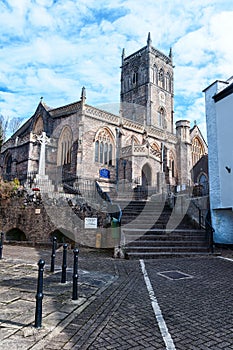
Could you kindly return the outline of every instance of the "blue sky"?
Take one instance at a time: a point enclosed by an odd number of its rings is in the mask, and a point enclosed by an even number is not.
[[[233,73],[233,47],[232,43],[233,23],[233,2],[229,0],[107,0],[19,0],[1,0],[0,5],[0,60],[1,64],[0,77],[0,114],[9,119],[18,118],[25,120],[33,115],[42,95],[47,105],[55,107],[79,100],[82,86],[87,88],[87,103],[96,106],[106,103],[118,103],[120,94],[120,69],[122,48],[126,49],[126,56],[146,45],[147,35],[151,31],[152,45],[167,55],[172,46],[175,69],[175,119],[189,119],[192,126],[195,119],[205,136],[205,110],[203,89],[217,79],[227,80]]]

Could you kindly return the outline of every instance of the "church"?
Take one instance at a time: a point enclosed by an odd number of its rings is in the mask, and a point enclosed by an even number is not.
[[[127,56],[123,48],[122,54],[119,109],[117,112],[100,109],[88,104],[88,91],[82,87],[80,100],[63,106],[51,108],[41,99],[35,112],[3,145],[1,151],[0,165],[1,175],[4,179],[18,178],[25,186],[38,186],[40,177],[48,182],[47,191],[59,191],[64,184],[68,190],[76,189],[82,192],[87,184],[97,183],[104,192],[108,192],[110,196],[129,191],[146,190],[147,193],[162,193],[174,190],[180,190],[191,186],[196,182],[207,181],[208,177],[206,171],[201,170],[194,181],[192,174],[193,168],[207,152],[207,145],[197,125],[191,128],[189,121],[180,119],[174,123],[174,70],[172,50],[166,55],[153,47],[151,37],[149,32],[146,45],[137,51]]]

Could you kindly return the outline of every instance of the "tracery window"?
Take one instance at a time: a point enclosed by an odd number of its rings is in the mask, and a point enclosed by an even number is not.
[[[192,162],[193,166],[197,163],[200,158],[204,155],[204,148],[202,143],[199,138],[197,136],[193,138],[192,143]]]
[[[102,128],[97,134],[95,140],[95,162],[96,162],[107,165],[114,165],[113,158],[114,147],[114,143],[113,138],[109,130],[105,128]]]
[[[67,127],[64,127],[61,133],[58,144],[58,150],[57,161],[57,165],[61,165],[70,164],[71,162],[71,158],[72,138],[72,132],[69,126],[65,126]]]

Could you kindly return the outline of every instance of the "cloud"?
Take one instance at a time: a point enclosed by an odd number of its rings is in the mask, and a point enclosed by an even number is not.
[[[126,56],[146,45],[147,35],[150,30],[153,46],[168,55],[171,45],[173,48],[175,71],[175,116],[193,121],[197,120],[201,125],[205,125],[204,100],[202,90],[218,78],[226,79],[233,74],[232,69],[233,48],[230,44],[233,30],[233,5],[227,0],[200,0],[190,1],[172,0],[146,0],[142,2],[133,0],[81,0],[77,1],[71,0],[5,0],[0,2],[0,58],[1,62],[0,85],[4,88],[0,92],[0,113],[15,117],[22,116],[27,117],[33,114],[42,95],[48,105],[57,106],[79,100],[82,86],[87,87],[87,104],[102,104],[110,102],[119,102],[120,90],[120,70],[122,49],[126,48]]]

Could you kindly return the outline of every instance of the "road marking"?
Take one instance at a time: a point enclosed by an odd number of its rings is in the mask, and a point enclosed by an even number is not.
[[[144,260],[141,259],[140,262],[141,267],[144,278],[145,283],[148,291],[152,306],[159,328],[167,350],[174,350],[176,349],[173,341],[167,327],[160,308],[157,300],[155,296],[154,291],[147,273],[145,265]]]
[[[228,258],[220,256],[219,258],[218,256],[218,258],[229,261],[233,262],[233,259],[232,258]]]

